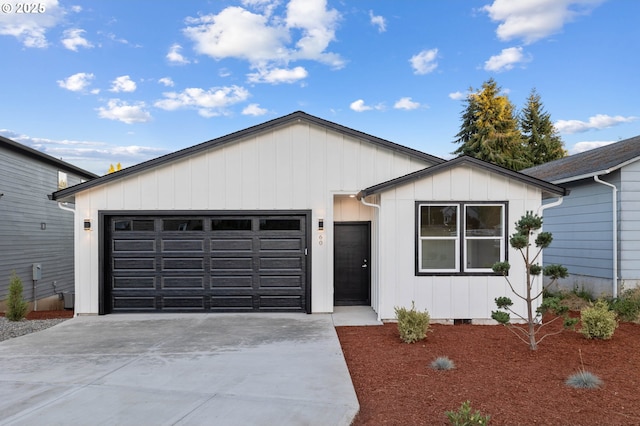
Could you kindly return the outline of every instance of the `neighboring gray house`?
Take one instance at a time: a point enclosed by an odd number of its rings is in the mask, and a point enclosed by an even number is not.
[[[460,157],[449,161],[297,111],[283,117],[196,145],[54,193],[53,200],[76,202],[75,315],[107,314],[114,312],[178,312],[279,311],[327,313],[339,305],[370,305],[380,319],[395,319],[394,307],[415,305],[417,310],[427,309],[435,321],[454,322],[459,319],[490,323],[496,297],[510,294],[505,279],[490,268],[495,261],[512,260],[511,276],[525,277],[525,263],[508,244],[508,236],[514,232],[513,221],[529,210],[539,210],[544,198],[566,195],[564,188],[469,157]],[[524,314],[524,302],[514,307]]]
[[[94,174],[1,136],[0,138],[0,310],[5,311],[4,303],[7,297],[10,278],[13,270],[21,278],[24,288],[23,297],[31,303],[34,299],[34,264],[40,265],[38,279],[35,288],[35,293],[39,302],[37,308],[42,310],[60,305],[55,293],[73,292],[74,286],[74,215],[73,211],[66,211],[48,199],[48,195],[57,190],[95,178]]]
[[[640,160],[640,136],[628,139],[521,171],[526,174],[567,188],[570,192],[558,207],[551,207],[544,210],[544,230],[553,233],[553,243],[544,253],[544,264],[559,263],[568,268],[570,275],[569,279],[562,280],[564,287],[589,290],[595,297],[603,293],[615,296],[623,289],[637,287],[640,282]]]

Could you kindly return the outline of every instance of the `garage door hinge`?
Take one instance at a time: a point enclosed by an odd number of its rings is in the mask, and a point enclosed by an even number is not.
[[[308,251],[306,247],[304,252],[305,254],[306,257],[308,255]]]

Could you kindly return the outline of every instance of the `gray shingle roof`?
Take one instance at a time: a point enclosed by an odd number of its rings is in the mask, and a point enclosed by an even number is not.
[[[640,159],[640,135],[632,138],[624,140],[594,149],[530,168],[522,170],[521,172],[528,175],[551,182],[557,183],[577,180],[617,169],[627,163]]]

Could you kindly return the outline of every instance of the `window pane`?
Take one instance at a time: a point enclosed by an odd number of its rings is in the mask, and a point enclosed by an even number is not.
[[[494,263],[501,261],[501,239],[468,239],[466,242],[466,261],[468,269],[491,269]]]
[[[154,220],[133,220],[133,230],[136,231],[153,231],[155,227],[154,226]]]
[[[119,220],[114,222],[114,230],[117,231],[130,231],[131,229],[131,221],[129,220]]]
[[[211,227],[213,231],[249,231],[252,229],[251,219],[212,219],[211,223]]]
[[[455,240],[421,240],[421,246],[422,250],[421,269],[456,269],[455,248]]]
[[[202,220],[176,219],[164,219],[163,222],[163,231],[199,231],[203,230],[203,225]]]
[[[260,219],[260,230],[300,230],[300,219]]]
[[[432,205],[428,206],[420,206],[420,235],[424,237],[427,236],[457,236],[457,206],[445,205]]]
[[[503,226],[502,221],[502,206],[495,206],[489,205],[485,206],[479,205],[474,206],[466,206],[466,213],[465,221],[466,229],[466,236],[502,236],[502,230]]]

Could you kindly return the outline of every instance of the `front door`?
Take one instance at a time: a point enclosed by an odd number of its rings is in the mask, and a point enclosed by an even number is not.
[[[371,275],[370,254],[371,250],[370,243],[370,222],[336,222],[334,228],[334,305],[338,306],[359,305],[370,305],[370,283]]]

